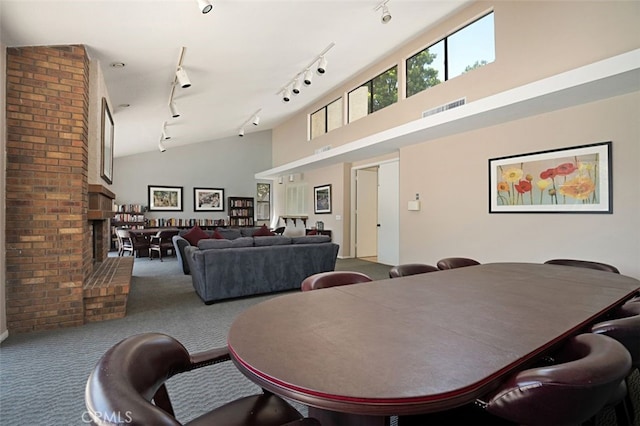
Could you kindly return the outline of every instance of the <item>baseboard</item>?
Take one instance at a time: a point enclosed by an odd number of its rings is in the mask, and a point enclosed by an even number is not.
[[[8,339],[9,334],[8,330],[6,330],[1,334],[0,335],[0,342],[4,341],[7,337]]]

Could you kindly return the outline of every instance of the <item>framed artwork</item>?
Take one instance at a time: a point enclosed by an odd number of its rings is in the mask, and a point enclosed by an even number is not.
[[[314,214],[325,214],[331,213],[331,184],[326,185],[314,187]]]
[[[489,159],[489,213],[612,213],[612,164],[611,155],[612,143],[610,141],[592,144]]]
[[[224,202],[224,189],[218,188],[194,188],[194,211],[225,211]]]
[[[154,186],[148,185],[148,201],[149,211],[183,211],[183,202],[182,204],[183,197],[183,187],[165,186]]]
[[[271,185],[267,183],[257,183],[256,200],[256,220],[270,220],[270,189]]]
[[[114,132],[114,123],[106,100],[103,96],[102,101],[101,133],[101,178],[110,184],[113,184],[113,154]]]

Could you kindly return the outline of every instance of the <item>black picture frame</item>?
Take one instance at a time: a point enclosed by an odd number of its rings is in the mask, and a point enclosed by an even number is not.
[[[148,211],[183,211],[183,187],[175,186],[156,186],[148,185]]]
[[[102,97],[101,130],[101,178],[111,185],[113,182],[113,155],[114,133],[114,123],[106,98]]]
[[[589,144],[489,159],[489,213],[600,213],[609,214],[613,213],[612,169],[612,141]]]
[[[314,187],[314,214],[327,214],[331,213],[332,208],[332,204],[331,193],[332,187],[330,184],[319,186]]]
[[[224,189],[220,188],[194,188],[194,211],[225,211],[225,206]]]

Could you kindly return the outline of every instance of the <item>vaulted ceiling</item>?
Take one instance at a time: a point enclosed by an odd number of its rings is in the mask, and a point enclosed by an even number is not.
[[[389,0],[387,4],[392,20],[383,25],[378,0],[275,0],[210,0],[214,7],[208,15],[201,13],[195,0],[0,0],[0,42],[9,47],[25,46],[82,44],[87,47],[91,58],[100,61],[110,99],[116,126],[114,155],[118,157],[157,150],[164,122],[170,139],[164,143],[168,147],[207,142],[236,135],[244,123],[246,133],[273,128],[309,105],[323,95],[439,21],[470,2],[466,0]],[[282,102],[281,89],[332,44],[326,56],[328,63],[325,75],[315,75],[310,86],[304,88],[287,103]],[[176,87],[173,98],[181,114],[179,118],[171,119],[168,104],[183,46],[182,64],[192,84],[189,88]],[[253,114],[260,109],[260,125],[250,124]],[[111,66],[122,62],[124,67]]]

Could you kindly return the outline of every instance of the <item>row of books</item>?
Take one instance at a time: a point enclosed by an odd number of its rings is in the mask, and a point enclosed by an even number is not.
[[[119,205],[114,203],[113,206],[113,211],[116,212],[140,213],[144,213],[148,210],[147,206],[143,205],[135,204],[123,204]]]
[[[155,219],[148,219],[148,227],[191,227],[196,225],[201,226],[225,226],[226,224],[225,219],[189,219],[167,218],[159,218]]]
[[[113,218],[114,223],[115,222],[144,222],[145,218],[144,214],[119,213],[116,213]]]

